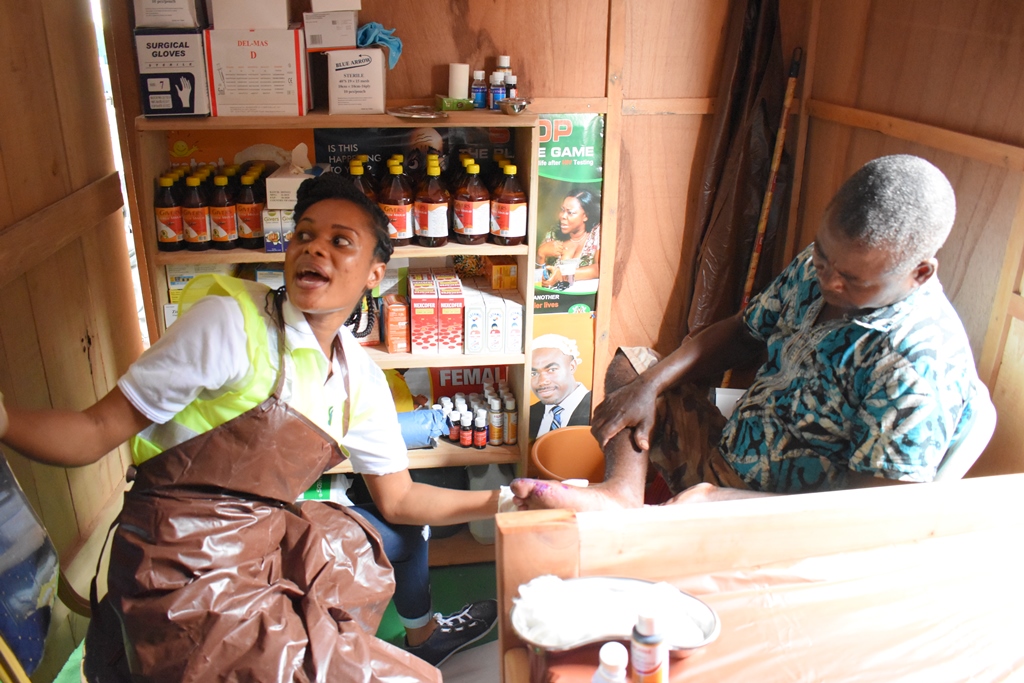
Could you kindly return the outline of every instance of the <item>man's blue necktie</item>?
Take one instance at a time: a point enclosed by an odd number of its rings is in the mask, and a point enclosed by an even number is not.
[[[551,431],[562,427],[561,419],[562,413],[564,409],[561,406],[557,405],[552,408],[552,421],[550,427]]]

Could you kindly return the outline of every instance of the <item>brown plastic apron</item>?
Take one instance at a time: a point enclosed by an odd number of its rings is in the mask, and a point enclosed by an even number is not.
[[[86,675],[92,681],[413,681],[441,681],[440,672],[423,661],[373,636],[394,590],[393,574],[377,532],[360,516],[337,504],[308,501],[297,507],[293,502],[327,469],[341,462],[344,454],[323,431],[280,399],[285,366],[283,357],[272,397],[241,415],[139,465],[132,488],[127,491],[111,546],[107,596],[95,608],[86,643]]]

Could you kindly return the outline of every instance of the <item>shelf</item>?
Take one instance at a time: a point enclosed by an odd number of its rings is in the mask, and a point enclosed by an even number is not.
[[[378,367],[384,369],[405,368],[487,366],[502,365],[519,365],[525,363],[525,354],[428,354],[388,353],[384,346],[366,346],[365,350]]]
[[[418,119],[402,118],[386,114],[350,115],[329,115],[321,110],[314,110],[303,116],[237,116],[207,117],[159,117],[149,118],[142,116],[136,118],[135,125],[136,131],[224,130],[247,129],[287,129],[346,128],[499,127],[531,128],[537,126],[538,118],[537,114],[527,113],[514,116],[488,110],[457,112],[448,112],[448,117],[435,119]]]
[[[433,567],[482,563],[495,561],[495,544],[485,545],[477,542],[467,527],[447,538],[431,538],[429,545],[429,566]]]
[[[159,266],[191,264],[243,263],[283,262],[285,254],[281,252],[268,253],[260,250],[243,249],[238,248],[230,250],[222,250],[164,252],[158,251],[155,260]],[[419,246],[406,246],[396,248],[391,258],[413,258],[444,257],[456,255],[474,255],[483,256],[506,255],[526,255],[530,252],[527,244],[509,247],[490,244],[471,246],[455,243],[450,243],[444,247],[430,248]]]
[[[410,469],[488,464],[520,463],[522,457],[522,453],[519,445],[501,446],[489,446],[483,449],[465,448],[441,440],[437,448],[431,449],[415,449],[409,451]],[[346,461],[336,467],[331,469],[326,473],[352,473],[351,462]]]

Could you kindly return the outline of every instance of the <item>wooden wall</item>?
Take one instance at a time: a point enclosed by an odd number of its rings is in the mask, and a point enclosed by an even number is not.
[[[129,268],[120,186],[113,159],[89,0],[51,0],[47,2],[3,3],[0,15],[0,165],[0,377],[0,389],[8,403],[22,407],[83,409],[105,394],[142,349]],[[35,464],[4,447],[13,470],[61,555],[62,569],[77,577],[73,582],[82,591],[87,570],[71,564],[92,531],[98,527],[120,489],[129,454],[122,448],[89,467],[67,470]],[[58,604],[49,641],[52,651],[35,678],[48,681],[84,634],[85,619],[73,618]]]

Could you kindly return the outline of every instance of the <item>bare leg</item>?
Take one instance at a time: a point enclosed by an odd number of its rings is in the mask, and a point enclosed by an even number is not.
[[[643,496],[648,457],[647,451],[640,450],[634,446],[630,431],[623,431],[611,439],[605,447],[605,481],[585,488],[577,488],[559,483],[527,479],[518,479],[512,482],[511,488],[516,497],[516,505],[522,509],[566,508],[579,511],[631,507],[640,507],[643,502]],[[606,376],[606,389],[610,393],[636,379],[638,375],[628,360],[621,354],[616,354],[609,366]]]

